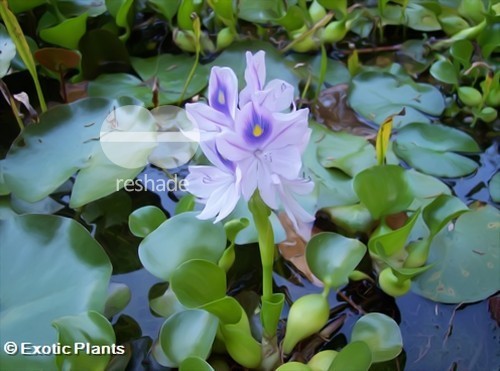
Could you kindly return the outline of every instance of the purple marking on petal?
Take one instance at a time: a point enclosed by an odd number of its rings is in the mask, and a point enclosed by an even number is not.
[[[270,119],[266,117],[263,113],[258,112],[252,104],[251,114],[245,117],[244,128],[244,137],[246,142],[254,145],[265,142],[272,132],[272,127]]]
[[[219,80],[219,76],[216,76],[216,88],[212,91],[212,95],[210,97],[210,104],[213,108],[230,116],[232,114],[229,112],[228,101],[228,95],[227,88],[224,83]]]

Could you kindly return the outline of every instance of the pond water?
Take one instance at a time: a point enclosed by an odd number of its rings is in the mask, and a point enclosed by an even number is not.
[[[472,304],[462,305],[448,305],[434,302],[411,293],[395,300],[381,292],[375,285],[365,282],[349,284],[343,292],[367,312],[378,311],[392,316],[400,325],[403,338],[404,352],[395,360],[373,366],[372,370],[498,370],[500,366],[500,329],[489,310],[488,300]],[[112,281],[127,284],[132,292],[131,302],[121,314],[129,316],[137,322],[143,337],[156,338],[164,320],[151,312],[148,303],[148,289],[160,281],[144,269],[132,272],[113,276]],[[487,188],[488,182],[498,170],[498,150],[499,140],[493,140],[491,145],[479,156],[480,167],[475,173],[465,178],[449,180],[444,180],[462,200],[469,204],[474,201],[492,203]],[[329,340],[314,343],[321,349],[337,349],[345,345],[350,336],[351,329],[359,315],[340,297],[331,292],[329,299],[332,313],[331,323],[338,321],[342,326],[332,333]],[[275,274],[275,285],[286,295],[290,302],[305,294],[321,290],[310,283],[285,262],[281,260],[278,264],[282,275]],[[233,284],[232,295],[251,289],[258,289],[259,280],[258,261],[258,248],[254,246],[241,246],[239,254],[244,254],[245,274],[238,272],[238,277],[247,277]],[[132,362],[128,369],[141,369],[146,363],[151,370],[166,370],[150,356],[144,359],[143,339],[133,342],[137,348],[137,362]],[[174,210],[179,195],[159,193],[163,209],[170,211]],[[149,177],[156,179],[165,177],[164,173],[153,167],[146,170]],[[287,305],[282,316],[285,317],[288,310]]]

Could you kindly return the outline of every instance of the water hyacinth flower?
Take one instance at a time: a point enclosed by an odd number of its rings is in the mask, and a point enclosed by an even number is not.
[[[304,210],[296,200],[294,195],[305,195],[312,191],[313,183],[301,176],[302,165],[301,156],[307,145],[311,131],[308,127],[308,109],[297,110],[293,101],[294,88],[284,80],[275,79],[266,84],[265,53],[261,51],[253,55],[248,51],[246,55],[247,63],[245,74],[246,87],[238,94],[238,81],[232,69],[225,67],[212,67],[208,89],[208,104],[202,103],[186,104],[186,111],[189,118],[195,122],[200,130],[200,147],[213,166],[190,166],[187,178],[189,191],[206,205],[198,218],[207,219],[216,217],[215,221],[221,220],[232,211],[241,197],[248,201],[257,189],[263,201],[273,210],[284,209],[299,233],[307,238],[310,233],[310,223],[315,219]]]

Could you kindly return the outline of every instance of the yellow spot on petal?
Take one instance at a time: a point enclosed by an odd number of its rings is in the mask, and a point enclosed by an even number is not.
[[[217,97],[219,104],[224,105],[225,103],[225,96],[223,91],[221,90],[219,90],[218,95],[218,99]]]
[[[261,126],[257,124],[255,125],[254,125],[252,133],[255,137],[259,137],[263,134],[263,130]]]

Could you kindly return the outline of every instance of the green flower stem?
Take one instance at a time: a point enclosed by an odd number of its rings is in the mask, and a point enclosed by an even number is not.
[[[274,260],[274,235],[272,226],[269,220],[270,210],[261,198],[259,193],[255,192],[249,202],[249,208],[252,214],[258,234],[258,240],[260,252],[263,271],[263,299],[270,300],[273,294],[272,285],[272,276]]]
[[[276,369],[276,365],[279,361],[279,351],[276,334],[278,324],[284,301],[284,295],[280,293],[273,294],[273,270],[275,249],[273,228],[269,218],[271,211],[261,198],[257,190],[250,200],[248,205],[253,217],[254,222],[258,235],[258,240],[263,273],[263,288],[261,312],[261,321],[263,329],[263,336],[261,345],[262,351],[262,361],[260,367],[264,371]]]

